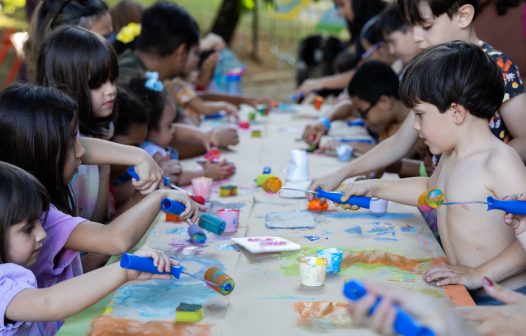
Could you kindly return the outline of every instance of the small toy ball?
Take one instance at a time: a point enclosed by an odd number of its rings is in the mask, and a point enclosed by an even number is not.
[[[238,126],[240,127],[238,128],[245,129],[249,129],[250,127],[250,122],[246,121],[241,121],[243,122],[239,122]]]
[[[277,177],[273,176],[265,180],[265,181],[262,186],[265,191],[269,193],[276,193],[280,191],[282,187],[282,181]]]
[[[328,203],[325,199],[321,199],[315,198],[308,203],[308,210],[311,211],[318,211],[316,212],[326,211],[328,208]]]
[[[264,182],[269,178],[273,176],[274,175],[263,173],[265,174],[261,174],[256,177],[256,183],[257,187],[262,187]]]
[[[445,198],[443,192],[439,189],[430,189],[422,193],[419,197],[417,203],[418,207],[421,211],[425,213],[430,212],[439,207],[444,203]]]
[[[437,209],[444,203],[445,199],[444,193],[439,189],[435,188],[433,189],[428,190],[426,200],[427,205],[428,205],[432,208]]]

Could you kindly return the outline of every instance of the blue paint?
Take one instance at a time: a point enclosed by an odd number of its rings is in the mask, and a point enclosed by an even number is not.
[[[316,241],[320,239],[320,237],[318,236],[304,236],[304,238],[308,239],[310,241]]]
[[[217,250],[224,251],[240,251],[239,247],[237,245],[233,244],[222,244],[217,247]]]
[[[367,233],[369,233],[379,235],[387,235],[391,234],[391,236],[395,236],[396,234],[396,230],[394,227],[390,227],[380,226],[379,227],[375,227],[367,231]]]
[[[357,225],[345,230],[346,233],[353,234],[361,235],[362,233],[362,228],[359,226]]]
[[[411,233],[416,234],[417,232],[416,227],[409,225],[405,225],[400,227],[401,232],[406,233]]]
[[[170,234],[183,235],[187,234],[187,225],[182,225],[181,227],[177,227],[168,229],[165,231],[163,232],[166,234]]]
[[[379,238],[375,238],[375,240],[388,241],[398,241],[398,239],[394,238],[389,238],[381,237],[377,237]]]
[[[401,220],[410,219],[415,217],[415,215],[410,213],[386,213],[385,215],[381,216],[374,215],[370,213],[366,212],[356,212],[346,211],[330,212],[331,211],[323,213],[318,213],[317,216],[321,216],[326,217],[340,219],[369,219],[378,220],[380,216],[381,220]]]

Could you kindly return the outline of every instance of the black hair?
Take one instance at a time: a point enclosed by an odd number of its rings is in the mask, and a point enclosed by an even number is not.
[[[393,3],[386,7],[380,15],[379,19],[378,24],[382,33],[384,37],[396,32],[406,33],[408,29],[407,23],[403,20],[401,14],[397,5]]]
[[[182,45],[186,46],[188,50],[199,42],[199,28],[197,23],[193,17],[182,7],[176,4],[165,1],[159,1],[144,11],[142,17],[142,24],[141,33],[137,40],[136,49],[162,57],[168,56]]]
[[[77,101],[79,108],[80,132],[84,135],[100,138],[104,135],[109,123],[115,119],[115,111],[108,118],[97,118],[93,116],[90,90],[98,88],[107,81],[115,82],[118,76],[118,63],[116,55],[108,42],[100,36],[83,28],[70,26],[64,26],[53,32],[42,46],[37,60],[36,83],[40,85],[56,87],[69,95]]]
[[[27,172],[11,164],[0,161],[0,199],[0,241],[2,244],[0,250],[0,263],[6,263],[7,234],[8,228],[13,225],[26,221],[29,223],[41,218],[43,212],[47,212],[49,208],[50,200],[46,189],[36,178]]]
[[[376,104],[382,96],[394,97],[394,98],[398,99],[399,82],[398,77],[389,65],[378,61],[370,61],[364,63],[360,66],[357,69],[347,88],[348,96],[356,96],[361,99],[368,102],[372,105]]]
[[[159,128],[159,124],[162,117],[163,111],[168,98],[165,93],[166,91],[161,92],[150,89],[145,86],[147,79],[142,77],[131,78],[127,88],[132,93],[142,102],[148,119],[148,133],[152,130],[156,130]]]
[[[144,106],[138,98],[123,88],[118,88],[116,100],[119,110],[118,116],[115,124],[114,135],[123,135],[127,134],[131,125],[148,125],[148,115],[145,110]]]
[[[36,62],[37,55],[48,35],[55,29],[64,25],[69,25],[80,26],[84,28],[88,28],[97,20],[108,12],[108,7],[104,0],[42,0],[35,10],[31,19],[29,39],[26,48],[26,53],[29,58],[30,63]]]
[[[355,44],[365,24],[373,17],[380,13],[384,8],[387,4],[382,0],[352,0],[352,9],[354,14],[354,18],[353,22],[347,22],[351,36],[351,44]]]
[[[500,71],[497,66],[483,50],[478,46],[460,41],[452,41],[427,49],[414,58],[408,67],[401,82],[400,91],[400,97],[405,106],[412,108],[418,104],[424,102],[436,106],[441,113],[449,109],[452,103],[457,103],[467,109],[469,113],[477,117],[487,119],[493,116],[502,103],[504,92],[504,82]]]
[[[77,126],[78,120],[76,115],[77,105],[75,101],[61,91],[54,88],[23,84],[16,84],[0,91],[0,161],[8,162],[21,168],[35,176],[46,188],[54,205],[61,211],[75,216],[75,208],[73,195],[69,187],[64,184],[64,169],[68,155],[74,148],[74,136],[72,136],[72,126]]]
[[[438,17],[445,13],[451,18],[457,12],[459,8],[465,5],[472,5],[475,10],[474,20],[479,12],[479,0],[396,0],[403,19],[412,26],[424,24],[425,20],[420,13],[419,5],[424,1],[428,3],[434,17]]]
[[[372,46],[382,42],[383,40],[382,32],[379,25],[379,16],[374,16],[364,25],[360,33],[360,39],[357,43],[357,47],[356,48],[357,54],[361,56],[367,51],[363,45],[361,41],[366,40]]]
[[[520,3],[524,1],[525,0],[496,0],[494,1],[498,15],[506,15],[509,8],[516,7],[520,5]]]

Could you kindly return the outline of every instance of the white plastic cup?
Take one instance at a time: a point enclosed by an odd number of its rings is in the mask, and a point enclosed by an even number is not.
[[[313,256],[303,256],[299,258],[299,262],[301,282],[303,286],[313,287],[320,286],[324,285],[326,279],[327,259]]]
[[[205,177],[200,177],[192,179],[192,186],[194,195],[198,195],[203,197],[207,200],[210,198],[212,187],[213,180],[211,178]]]
[[[309,168],[308,163],[307,152],[303,150],[295,150],[291,151],[289,164],[287,178],[288,182],[303,182],[309,180]]]

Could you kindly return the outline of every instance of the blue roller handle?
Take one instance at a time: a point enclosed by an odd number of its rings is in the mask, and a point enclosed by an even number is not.
[[[161,203],[160,209],[164,212],[171,213],[169,214],[179,215],[183,212],[185,211],[186,207],[184,204],[174,200],[168,198],[164,198]]]
[[[171,272],[159,272],[156,266],[154,266],[153,259],[125,253],[123,254],[119,265],[123,268],[128,269],[149,273],[156,274],[170,274],[179,280],[181,273],[185,269],[181,266],[171,266]]]
[[[140,180],[140,176],[137,174],[133,166],[131,166],[127,171],[127,172],[130,176],[138,181]],[[163,185],[167,188],[170,184],[169,178],[166,176],[164,177],[163,178]]]
[[[512,213],[513,214],[526,216],[526,201],[516,200],[498,200],[490,196],[487,199],[488,211],[496,209],[504,211],[508,213]]]
[[[318,198],[322,198],[330,200],[336,203],[342,204],[346,204],[358,206],[361,208],[365,208],[369,209],[371,202],[372,197],[360,196],[351,196],[347,202],[343,203],[341,202],[341,198],[344,194],[341,192],[328,192],[323,190],[319,188],[316,191],[316,195]]]
[[[395,306],[396,314],[393,328],[396,334],[407,336],[434,336],[435,332],[429,328],[419,323],[408,313],[398,306]],[[367,290],[360,281],[352,280],[345,284],[344,289],[344,295],[352,301],[358,301],[367,294]],[[381,297],[377,297],[376,301],[369,311],[368,315],[372,315],[381,301]]]

